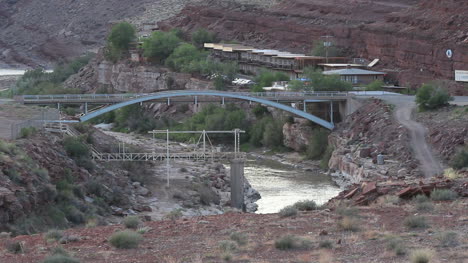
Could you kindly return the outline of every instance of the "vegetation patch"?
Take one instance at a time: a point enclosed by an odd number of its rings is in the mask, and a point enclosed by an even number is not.
[[[357,218],[346,216],[339,221],[338,222],[338,227],[343,230],[355,232],[360,230],[359,226],[360,224]]]
[[[412,252],[410,258],[411,263],[429,263],[433,257],[433,252],[429,250],[425,249],[419,249]]]
[[[298,209],[293,206],[287,206],[285,207],[279,211],[279,213],[280,217],[289,217],[296,216],[298,212]]]
[[[294,204],[293,203],[293,207],[300,211],[309,211],[316,210],[317,208],[317,204],[312,200],[302,200],[300,201],[299,201]]]
[[[128,216],[124,218],[123,223],[126,228],[135,229],[137,229],[140,224],[141,224],[141,220],[136,216]]]
[[[390,250],[395,252],[395,254],[399,256],[407,254],[406,253],[406,248],[404,242],[400,237],[392,235],[385,237],[386,244],[387,242],[387,248]]]
[[[312,246],[312,241],[308,239],[301,237],[293,235],[287,235],[282,237],[275,241],[275,247],[280,250],[302,249],[310,249]]]
[[[425,217],[423,216],[408,216],[404,221],[404,225],[412,229],[421,228],[425,228],[429,226]]]
[[[50,230],[46,233],[45,238],[47,240],[53,240],[57,241],[61,239],[63,236],[63,232],[59,230]]]
[[[231,252],[236,251],[238,247],[236,242],[231,240],[223,240],[219,242],[219,246],[220,250],[226,253],[227,252]]]
[[[246,245],[248,242],[248,237],[245,233],[239,232],[234,232],[230,234],[230,239],[234,241],[240,246]]]
[[[431,110],[439,108],[448,105],[450,101],[454,98],[450,96],[446,89],[441,86],[441,84],[431,83],[433,84],[423,84],[422,87],[417,90],[416,98],[416,102],[418,105],[420,110],[424,111],[427,110]]]
[[[458,234],[455,232],[454,232],[448,231],[450,232],[445,232],[439,233],[436,237],[439,241],[441,246],[444,247],[455,247],[459,245]]]
[[[319,247],[322,248],[330,249],[333,248],[333,242],[330,240],[321,240],[319,243]]]
[[[436,189],[431,192],[431,199],[435,201],[449,201],[454,200],[458,197],[457,193],[449,189]]]
[[[465,147],[465,148],[459,151],[454,157],[451,162],[451,166],[456,169],[462,169],[468,167],[468,147]]]
[[[142,240],[143,239],[141,235],[133,231],[128,230],[124,230],[124,231],[117,232],[113,234],[109,240],[110,244],[115,247],[119,249],[130,249],[138,247],[139,244]]]

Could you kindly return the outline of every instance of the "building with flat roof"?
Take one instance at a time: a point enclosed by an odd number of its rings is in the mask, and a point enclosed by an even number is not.
[[[383,72],[371,71],[362,69],[354,68],[345,68],[347,69],[332,70],[323,72],[324,75],[336,75],[340,76],[341,80],[349,82],[353,84],[353,86],[357,86],[366,85],[371,83],[376,80],[380,80],[383,81],[385,73]]]
[[[317,67],[318,64],[325,63],[327,59],[325,57],[311,56],[283,51],[270,49],[258,49],[253,47],[237,44],[209,43],[205,43],[204,47],[211,52],[212,57],[220,61],[234,61],[238,63],[241,71],[250,74],[257,74],[264,69],[286,73],[291,79],[297,79],[301,76],[305,67]],[[329,57],[328,59],[329,63],[343,63],[347,60],[342,57]]]

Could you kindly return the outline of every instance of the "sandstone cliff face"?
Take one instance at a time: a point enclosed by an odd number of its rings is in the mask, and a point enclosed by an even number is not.
[[[309,121],[301,118],[295,118],[293,123],[288,122],[284,124],[283,129],[283,144],[287,147],[293,149],[298,152],[304,151],[309,144],[309,140],[312,135],[312,129],[309,123]]]
[[[205,81],[194,78],[189,74],[170,72],[167,68],[158,67],[147,64],[139,64],[123,61],[114,64],[104,60],[102,54],[98,54],[93,60],[78,73],[70,77],[65,83],[65,87],[79,89],[86,93],[101,92],[99,93],[113,92],[120,93],[124,92],[149,93],[166,90],[177,89],[192,89],[196,90],[203,89],[211,89],[212,85],[209,81]]]
[[[161,28],[181,27],[189,31],[202,27],[217,32],[221,39],[230,40],[237,40],[243,43],[266,48],[274,48],[307,53],[311,50],[313,40],[320,40],[323,35],[333,35],[335,44],[345,48],[349,56],[371,59],[379,58],[380,62],[375,69],[386,71],[390,78],[398,80],[399,84],[418,86],[422,83],[437,79],[454,80],[454,70],[468,69],[468,21],[466,17],[468,10],[468,2],[461,0],[437,1],[428,0],[418,1],[408,1],[392,0],[386,1],[305,0],[285,1],[269,9],[261,9],[235,4],[221,6],[212,0],[204,6],[188,6],[176,17],[160,23]],[[466,86],[452,81],[451,85],[453,94],[468,93]],[[448,59],[445,54],[447,49],[453,49],[453,57]]]

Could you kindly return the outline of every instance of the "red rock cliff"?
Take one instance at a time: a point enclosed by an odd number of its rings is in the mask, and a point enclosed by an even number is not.
[[[454,70],[468,70],[468,1],[462,0],[386,0],[382,1],[360,0],[289,0],[268,9],[261,9],[251,6],[221,3],[211,1],[204,5],[186,7],[179,16],[160,24],[163,29],[179,27],[189,31],[202,27],[217,32],[221,39],[238,41],[255,46],[282,49],[306,53],[311,49],[313,41],[326,34],[333,35],[335,43],[346,50],[348,54],[354,57],[377,58],[382,59],[376,69],[385,70],[402,85],[418,86],[422,83],[437,79],[454,80]],[[468,94],[468,85],[454,82],[450,83],[452,94]],[[453,49],[453,56],[450,60],[445,54],[447,49]]]

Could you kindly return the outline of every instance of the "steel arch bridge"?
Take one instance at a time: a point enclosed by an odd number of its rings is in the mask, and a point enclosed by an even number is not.
[[[280,109],[309,120],[321,126],[331,130],[335,127],[333,122],[329,122],[306,112],[265,98],[250,96],[245,93],[226,92],[214,91],[173,91],[171,92],[162,92],[151,94],[120,102],[83,115],[79,120],[83,122],[91,119],[111,111],[130,105],[158,99],[168,99],[176,97],[184,97],[211,96],[225,98],[229,98],[260,103],[269,106]],[[328,100],[319,100],[323,102]]]

